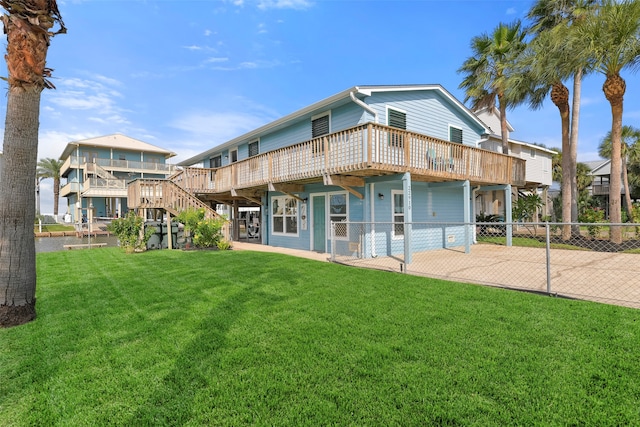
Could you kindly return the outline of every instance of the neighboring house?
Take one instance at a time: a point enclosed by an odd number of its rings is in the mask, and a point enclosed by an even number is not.
[[[611,162],[610,158],[605,160],[601,160],[584,162],[590,170],[590,174],[592,177],[592,182],[588,189],[590,196],[600,201],[600,205],[605,211],[606,218],[609,218],[609,200],[610,186]],[[621,201],[625,207],[625,193],[624,181],[621,181]]]
[[[518,192],[534,192],[540,195],[544,204],[541,215],[545,216],[550,214],[552,206],[549,190],[552,185],[552,159],[555,151],[533,144],[509,138],[509,154],[525,160],[526,164],[525,179],[526,183],[518,188]],[[479,119],[489,127],[490,133],[483,136],[483,140],[479,142],[480,147],[491,151],[502,152],[502,143],[500,127],[500,114],[497,108],[483,109],[476,112]],[[505,212],[505,206],[504,193],[500,191],[493,191],[489,190],[477,193],[476,198],[476,212],[480,212],[497,215],[504,216]],[[507,126],[509,134],[515,130],[508,121]],[[514,187],[513,197],[518,197]]]
[[[428,238],[420,239],[415,250],[470,245],[473,239],[465,226],[454,226],[443,233],[441,229],[422,226],[411,228],[410,223],[471,223],[474,218],[473,194],[486,188],[504,192],[509,207],[512,187],[525,185],[525,160],[477,148],[490,129],[459,101],[440,85],[408,85],[404,86],[363,86],[350,88],[226,142],[180,163],[184,170],[172,177],[172,183],[212,205],[232,207],[228,210],[233,226],[233,237],[238,240],[243,210],[253,209],[250,224],[260,228],[259,239],[263,244],[323,252],[330,252],[331,221],[386,222],[397,226],[375,230],[376,240],[386,242],[386,249],[376,255],[392,254],[418,234]],[[172,206],[167,187],[153,189],[151,181],[137,180],[130,184],[130,208],[143,208]],[[341,247],[360,251],[364,256],[373,255],[367,239],[343,227],[337,227],[335,239]],[[510,219],[510,208],[505,214]]]
[[[127,182],[137,178],[166,178],[175,172],[175,166],[165,162],[176,154],[175,153],[129,137],[121,134],[115,134],[70,142],[66,146],[60,158],[64,161],[61,171],[61,177],[66,179],[66,184],[62,187],[60,195],[67,198],[69,214],[73,222],[77,222],[87,215],[87,209],[94,208],[93,216],[109,218],[119,217],[125,214],[128,209],[127,202]]]

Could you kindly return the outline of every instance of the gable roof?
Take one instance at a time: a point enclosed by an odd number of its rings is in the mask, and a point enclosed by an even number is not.
[[[428,84],[424,85],[376,85],[354,86],[322,100],[289,114],[253,130],[216,146],[177,164],[181,166],[189,166],[206,159],[213,154],[251,139],[256,139],[266,134],[283,128],[295,121],[311,115],[352,102],[352,95],[360,100],[379,92],[422,91],[429,90],[438,91],[453,105],[464,113],[482,129],[489,130],[487,126],[461,102],[439,84]]]
[[[491,108],[485,107],[474,111],[475,114],[484,122],[483,116],[488,116],[486,117],[493,118],[490,116],[495,116],[496,120],[500,121],[500,111],[495,107]],[[501,136],[501,130],[498,126],[498,129],[494,131],[493,129],[489,127],[492,133],[498,136]],[[514,132],[515,130],[507,119],[507,128],[509,132]]]
[[[585,164],[589,167],[591,175],[610,175],[611,165],[610,167],[611,159],[605,159],[601,160],[581,162]]]
[[[65,159],[71,155],[75,149],[79,146],[107,148],[111,148],[130,151],[162,154],[166,158],[175,157],[176,153],[169,151],[153,145],[127,136],[122,134],[112,134],[103,136],[69,142],[60,157],[60,159]]]

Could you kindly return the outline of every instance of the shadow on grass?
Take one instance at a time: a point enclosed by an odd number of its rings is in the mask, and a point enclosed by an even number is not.
[[[124,421],[121,425],[183,425],[193,418],[199,418],[203,409],[214,412],[214,408],[197,408],[195,401],[201,392],[216,393],[215,373],[221,371],[221,356],[229,347],[228,333],[247,310],[247,306],[257,302],[262,307],[276,304],[284,298],[260,291],[260,283],[245,284],[229,298],[212,308],[209,314],[197,327],[197,334],[175,359],[174,367],[162,380],[154,390],[150,391],[147,403],[138,405],[136,413],[128,420]]]

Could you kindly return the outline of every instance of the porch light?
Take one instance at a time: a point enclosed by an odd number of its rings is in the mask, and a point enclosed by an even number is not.
[[[378,198],[381,200],[385,199],[384,198],[384,194],[382,193],[378,193]]]

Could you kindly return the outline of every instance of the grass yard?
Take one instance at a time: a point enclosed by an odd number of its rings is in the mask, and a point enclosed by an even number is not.
[[[640,310],[587,302],[567,300],[378,271],[370,271],[275,254],[243,251],[152,251],[128,256],[116,248],[38,254],[38,319],[30,324],[0,332],[0,426],[203,425],[229,426],[250,425],[375,425],[640,425]]]

